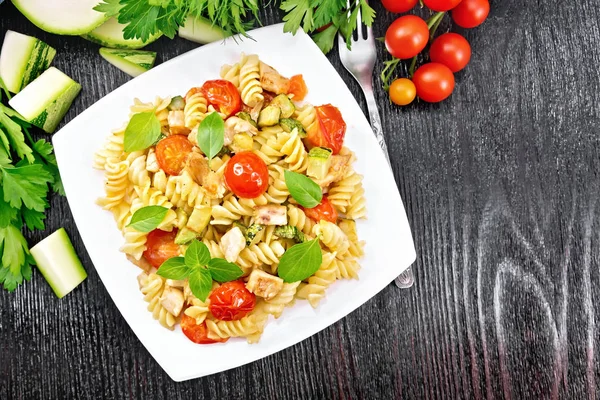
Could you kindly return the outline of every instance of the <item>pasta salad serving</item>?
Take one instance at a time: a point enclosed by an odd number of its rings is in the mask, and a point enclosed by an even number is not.
[[[153,317],[169,330],[180,324],[182,331],[191,341],[201,344],[224,342],[233,337],[245,337],[251,344],[258,341],[271,314],[278,319],[286,307],[301,299],[316,307],[331,284],[338,279],[357,279],[364,243],[358,239],[355,220],[367,217],[362,178],[352,167],[356,156],[343,144],[347,126],[339,110],[331,104],[316,106],[303,102],[308,90],[301,74],[287,78],[255,56],[242,54],[238,63],[221,67],[220,79],[210,80],[180,96],[159,98],[149,104],[134,99],[129,121],[110,135],[104,147],[95,154],[94,167],[105,172],[105,195],[96,202],[111,212],[125,240],[120,250],[143,271],[138,278],[139,287]]]

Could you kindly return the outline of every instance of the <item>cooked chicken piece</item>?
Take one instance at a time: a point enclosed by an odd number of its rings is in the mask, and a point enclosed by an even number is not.
[[[180,110],[176,110],[172,111],[169,111],[168,118],[167,120],[169,125],[169,130],[170,134],[186,134],[190,133],[190,129],[185,126],[185,120],[184,111]]]
[[[143,257],[142,257],[138,260],[136,259],[132,256],[128,254],[127,259],[147,273],[152,273],[155,268]]]
[[[238,133],[247,133],[253,136],[258,134],[258,129],[248,121],[242,119],[234,116],[232,116],[225,121],[224,143],[225,147],[232,144],[234,135]]]
[[[259,206],[255,208],[254,217],[255,215],[255,223],[263,225],[287,225],[287,210],[285,206],[281,205],[273,205],[269,205]]]
[[[260,61],[260,83],[263,89],[264,90],[272,92],[276,94],[284,94],[288,92],[290,83],[289,79],[284,77],[278,73],[275,69],[268,65]]]
[[[197,183],[202,186],[206,180],[210,170],[207,159],[201,154],[194,152],[190,152],[187,159],[184,169],[193,179]]]
[[[184,287],[186,281],[184,280],[177,280],[167,279],[166,281],[166,285],[171,287],[182,288]]]
[[[250,275],[247,283],[246,284],[246,288],[257,296],[262,297],[266,300],[269,300],[273,298],[281,291],[284,282],[283,279],[279,278],[259,269],[254,269]]]
[[[198,146],[197,138],[198,126],[197,124],[191,131],[188,136],[188,140],[193,144],[197,146]]]
[[[172,287],[166,286],[160,299],[161,304],[168,312],[177,317],[181,313],[184,303],[184,298],[182,290]]]
[[[251,118],[255,121],[258,121],[259,114],[263,107],[266,102],[267,101],[261,101],[249,110],[248,113],[249,113]]]
[[[237,259],[240,253],[245,247],[245,238],[242,232],[238,227],[234,227],[222,236],[220,246],[224,254],[226,260],[230,262],[235,262]]]
[[[350,155],[335,155],[331,157],[331,164],[328,172],[326,176],[321,180],[314,180],[318,185],[322,187],[326,187],[335,182],[342,180],[347,173],[350,165],[352,156]]]
[[[208,194],[214,198],[222,198],[227,190],[223,176],[221,173],[210,171],[204,181],[203,189],[204,188]]]

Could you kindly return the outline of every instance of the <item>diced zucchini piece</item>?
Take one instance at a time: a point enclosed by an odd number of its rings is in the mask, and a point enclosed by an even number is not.
[[[247,151],[252,150],[253,146],[253,140],[251,136],[245,133],[240,133],[234,135],[233,141],[231,146],[234,152]]]
[[[227,36],[226,32],[220,28],[212,24],[209,20],[202,17],[195,17],[190,15],[186,19],[184,25],[180,27],[178,32],[180,37],[192,41],[203,44],[210,43],[215,41],[222,40]]]
[[[107,19],[107,15],[93,9],[100,2],[97,0],[13,0],[12,2],[24,16],[41,29],[51,33],[62,35],[79,35],[87,33],[104,23]]]
[[[254,242],[258,233],[264,229],[263,225],[257,224],[252,224],[247,228],[245,233],[246,245],[250,246],[255,243]]]
[[[100,54],[104,59],[122,71],[133,77],[136,77],[152,68],[154,64],[156,56],[156,52],[137,50],[128,50],[118,49],[100,48]]]
[[[49,66],[56,54],[56,50],[39,39],[9,30],[6,33],[2,48],[0,52],[0,77],[9,91],[13,93],[17,93],[45,71]]]
[[[306,132],[304,129],[303,125],[298,120],[290,118],[283,118],[281,119],[280,119],[279,123],[283,130],[289,133],[296,129],[298,130],[298,134],[303,138],[306,137]]]
[[[153,35],[145,42],[138,38],[132,39],[125,39],[123,31],[126,25],[120,24],[115,17],[111,17],[104,23],[92,31],[82,35],[82,37],[93,42],[105,47],[120,49],[139,49],[157,40],[163,34],[161,33]]]
[[[256,121],[253,120],[251,115],[249,113],[245,112],[239,112],[235,115],[239,118],[249,122],[255,127],[257,127],[257,125]]]
[[[199,235],[198,233],[186,227],[185,227],[178,231],[178,232],[174,240],[175,244],[183,245],[187,244],[198,237]]]
[[[30,251],[40,271],[53,290],[57,297],[61,298],[65,296],[86,279],[87,275],[80,261],[64,228],[60,228],[49,236],[30,249]]]
[[[64,116],[75,98],[80,92],[81,86],[66,75],[54,67],[51,67],[43,73],[19,93],[9,101],[9,105],[29,122],[34,125],[41,128],[48,133],[53,133],[57,126]]]
[[[196,206],[192,212],[187,222],[186,227],[200,234],[208,225],[210,221],[211,215],[211,206]]]
[[[182,96],[176,96],[172,98],[168,108],[171,111],[183,110],[185,106],[185,101]]]
[[[299,243],[305,242],[306,240],[304,233],[294,226],[287,225],[285,226],[279,226],[275,228],[274,233],[277,237],[288,239],[292,239]]]
[[[286,94],[279,94],[271,101],[269,105],[279,107],[281,111],[281,118],[288,118],[293,115],[295,110],[295,106]]]
[[[260,112],[258,120],[258,127],[266,127],[276,125],[279,121],[280,116],[281,112],[280,108],[276,106],[268,106],[263,109]]]
[[[228,148],[224,146],[225,147],[222,147],[220,151],[217,153],[216,157],[223,157],[223,156],[231,154],[231,150]]]
[[[316,179],[324,179],[328,172],[331,165],[331,160],[332,150],[327,148],[321,147],[313,147],[310,151],[308,155],[308,162],[307,175],[312,177]]]

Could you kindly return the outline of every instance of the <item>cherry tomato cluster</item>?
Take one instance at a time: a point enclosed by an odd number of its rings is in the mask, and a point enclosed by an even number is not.
[[[455,86],[454,74],[467,66],[471,56],[471,47],[467,40],[458,33],[445,33],[432,40],[429,49],[429,62],[415,69],[417,57],[433,38],[438,27],[446,12],[450,11],[452,19],[456,25],[465,28],[473,28],[479,26],[488,16],[490,9],[489,0],[421,0],[425,6],[436,13],[426,21],[417,15],[404,15],[395,20],[389,27],[385,36],[385,44],[388,51],[395,59],[385,63],[386,66],[381,75],[385,86],[389,89],[390,100],[397,105],[409,105],[417,96],[425,102],[439,102],[449,97]],[[419,0],[382,0],[383,6],[389,11],[395,13],[404,13],[414,8]],[[388,88],[387,84],[399,62],[413,58],[409,70],[410,78],[399,78],[394,80]]]

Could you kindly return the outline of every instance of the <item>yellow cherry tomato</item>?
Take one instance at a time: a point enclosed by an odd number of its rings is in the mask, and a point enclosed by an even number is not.
[[[400,78],[393,81],[389,89],[389,95],[392,102],[398,105],[404,106],[409,104],[415,99],[416,95],[416,88],[414,84],[410,79],[404,78]]]

